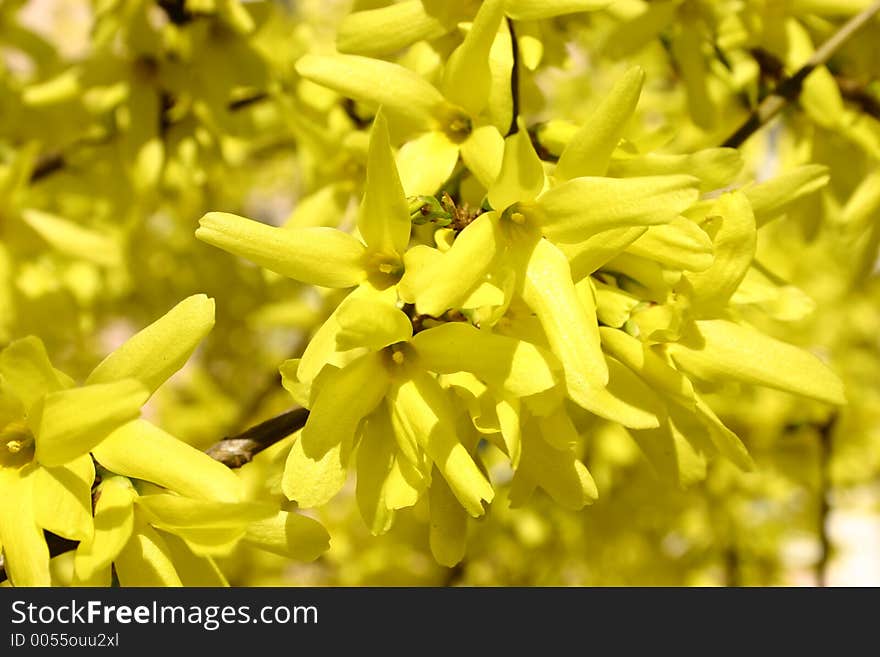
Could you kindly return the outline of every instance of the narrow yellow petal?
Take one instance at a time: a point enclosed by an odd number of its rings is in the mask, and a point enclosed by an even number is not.
[[[385,396],[389,381],[389,376],[383,360],[384,356],[378,353],[368,353],[343,368],[330,373],[321,385],[300,439],[305,455],[313,459],[319,459],[336,446],[352,443],[361,420],[375,409]]]
[[[146,524],[141,524],[117,556],[114,562],[115,568],[120,585],[127,587],[181,587],[182,583],[175,567],[173,557],[166,543],[156,530]]]
[[[394,511],[387,502],[387,484],[395,464],[396,456],[396,445],[386,409],[382,408],[366,420],[362,437],[357,450],[357,481],[356,494],[360,514],[372,535],[381,535],[389,530],[394,520]]]
[[[647,345],[623,331],[601,326],[599,330],[603,349],[637,374],[655,390],[671,397],[686,407],[694,405],[694,389],[689,379],[669,365]]]
[[[440,37],[448,31],[443,21],[427,11],[424,3],[420,0],[408,0],[400,3],[378,8],[352,12],[343,18],[337,33],[337,47],[340,53],[355,54],[376,57],[391,54],[422,40],[428,40]]]
[[[336,336],[337,347],[342,350],[364,347],[375,351],[394,343],[407,341],[412,335],[412,323],[406,314],[394,306],[377,300],[349,297],[340,306],[336,316],[340,329]]]
[[[628,247],[628,253],[653,260],[669,268],[697,272],[703,272],[711,267],[715,259],[713,243],[709,235],[694,222],[682,217],[678,217],[668,224],[649,227],[645,234]]]
[[[532,427],[523,431],[523,451],[520,468],[524,475],[546,491],[557,504],[569,509],[578,510],[591,503],[598,497],[598,490],[592,477],[584,465],[577,459],[573,449],[558,450],[545,441],[537,432],[536,428]]]
[[[455,433],[455,416],[447,395],[435,380],[425,373],[415,372],[413,378],[393,387],[393,403],[395,412],[408,432],[415,437],[442,474],[460,503],[474,517],[484,514],[483,501],[490,502],[494,496],[494,490]]]
[[[0,468],[0,492],[3,502],[0,506],[0,544],[3,548],[6,573],[13,585],[19,587],[49,586],[51,582],[49,563],[49,551],[41,529],[37,525],[34,515],[34,508],[33,471],[28,472],[6,468]]]
[[[203,556],[194,553],[184,540],[170,533],[164,532],[158,532],[163,540],[183,586],[188,587],[225,587],[229,585],[227,580],[211,557]]]
[[[494,263],[497,255],[503,251],[505,239],[499,228],[496,213],[483,213],[458,235],[451,249],[440,258],[433,259],[414,272],[407,271],[397,288],[403,301],[416,304],[418,313],[437,317],[450,308],[458,307],[481,282]]]
[[[25,411],[29,411],[33,404],[47,394],[67,387],[59,373],[52,366],[42,341],[34,335],[14,341],[0,352],[0,374],[3,378],[3,388],[17,397],[24,407]]]
[[[308,54],[297,60],[296,69],[302,77],[334,90],[344,96],[377,106],[383,106],[411,119],[427,128],[431,126],[438,108],[445,106],[447,102],[436,88],[418,74],[402,66],[377,59],[355,55],[318,55]]]
[[[573,13],[593,11],[602,9],[610,4],[614,0],[507,0],[505,7],[507,15],[516,20],[539,20]]]
[[[459,157],[459,146],[450,141],[448,137],[440,131],[426,132],[403,145],[398,153],[397,162],[401,183],[406,196],[427,195],[434,195],[452,174]]]
[[[586,386],[568,388],[569,396],[575,403],[601,417],[629,428],[640,429],[656,428],[660,423],[658,414],[662,415],[662,403],[655,393],[642,380],[626,367],[612,358],[606,359],[610,377],[606,387]]]
[[[63,466],[52,468],[37,468],[32,475],[34,479],[33,484],[36,494],[34,500],[34,514],[37,522],[41,527],[66,538],[82,541],[90,538],[94,530],[92,516],[92,498],[91,489],[95,473],[91,457],[85,454]]]
[[[162,317],[134,335],[109,355],[92,371],[87,380],[87,384],[111,382],[126,378],[133,378],[140,381],[152,392],[182,367],[201,341],[210,331],[214,324],[214,300],[200,293],[183,300]]]
[[[440,564],[447,567],[452,567],[461,561],[465,554],[467,533],[467,513],[456,498],[446,481],[437,473],[432,479],[429,501],[430,509],[430,547],[435,560]]]
[[[543,327],[553,352],[563,364],[568,390],[602,386],[608,381],[608,372],[600,346],[598,327],[592,296],[578,294],[572,282],[568,263],[564,255],[547,240],[539,239],[530,253],[524,252],[519,256],[526,260],[526,272],[521,293],[524,301],[535,314]]]
[[[442,88],[445,97],[468,112],[472,117],[476,117],[487,105],[491,81],[491,73],[489,63],[489,52],[500,26],[504,11],[504,0],[485,0],[478,10],[470,29],[461,45],[451,54],[444,69]]]
[[[335,496],[346,482],[346,467],[352,444],[338,444],[332,447],[318,460],[307,457],[303,450],[301,438],[294,441],[286,462],[282,482],[282,489],[287,498],[295,501],[303,508],[310,508],[322,506]]]
[[[388,132],[387,122],[384,113],[380,111],[375,118],[371,132],[364,187],[364,195],[358,218],[358,229],[366,244],[370,250],[385,254],[403,254],[409,241],[411,225],[407,203],[395,163]]]
[[[494,125],[485,125],[475,129],[460,146],[461,159],[476,179],[484,188],[489,189],[499,174],[503,157],[504,145],[504,137]]]
[[[134,516],[133,501],[136,494],[129,481],[123,477],[113,476],[104,480],[99,487],[94,513],[94,533],[91,538],[80,543],[75,552],[74,563],[77,577],[82,580],[90,580],[101,570],[110,566],[132,535],[134,524]]]
[[[558,366],[550,354],[527,342],[477,329],[469,324],[456,322],[444,324],[421,332],[413,338],[412,343],[419,357],[420,366],[437,373],[471,372],[488,384],[507,391],[516,398],[538,393],[553,387],[556,383],[553,370]]]
[[[670,343],[667,348],[673,359],[681,369],[701,379],[712,381],[734,380],[749,384],[770,387],[837,405],[846,403],[843,383],[824,363],[807,351],[775,339],[747,326],[719,319],[696,321],[697,333],[692,343]]]
[[[241,482],[235,473],[203,452],[174,437],[146,420],[138,419],[118,428],[92,450],[95,457],[101,465],[115,473],[150,482],[189,497],[234,502],[242,499],[243,491]]]
[[[498,179],[492,184],[488,195],[491,206],[498,211],[502,211],[514,203],[521,201],[532,201],[543,190],[545,179],[543,166],[531,142],[528,132],[521,126],[519,131],[505,139],[504,153]]]
[[[640,96],[645,75],[641,67],[633,67],[621,78],[569,142],[560,157],[555,170],[555,176],[561,181],[587,176],[602,176],[606,173],[611,157],[623,134],[623,130],[634,112]]]
[[[365,248],[355,237],[336,229],[323,227],[294,229],[287,229],[270,226],[229,213],[211,212],[202,217],[196,236],[203,241],[287,277],[307,283],[334,288],[350,287],[359,283],[364,277],[363,261]]]
[[[95,384],[51,393],[44,398],[38,407],[28,418],[28,422],[35,436],[37,460],[45,466],[52,467],[62,465],[88,452],[118,427],[138,417],[142,406],[148,400],[149,392],[140,382],[133,379],[124,379],[116,382]]]
[[[281,510],[270,518],[256,521],[248,525],[244,539],[245,542],[258,548],[298,561],[312,561],[317,558],[329,548],[329,535],[322,525],[315,520],[300,514]]]
[[[748,200],[744,194],[738,192],[722,195],[712,209],[713,221],[721,223],[714,232],[714,261],[711,267],[704,271],[685,274],[692,287],[692,306],[710,315],[717,315],[728,303],[730,299],[743,280],[753,260],[757,244],[757,231],[754,215]]]
[[[536,213],[536,219],[541,225],[545,236],[558,242],[579,242],[605,230],[669,223],[698,199],[697,179],[690,176],[678,175],[626,179],[583,177],[573,179],[542,194],[537,201],[541,212]]]

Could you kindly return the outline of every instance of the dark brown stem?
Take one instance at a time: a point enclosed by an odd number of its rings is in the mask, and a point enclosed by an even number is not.
[[[842,26],[839,30],[817,49],[811,58],[797,71],[791,76],[782,80],[771,94],[764,99],[740,127],[724,142],[723,146],[737,148],[780,113],[785,107],[799,97],[805,80],[817,68],[825,65],[828,61],[850,38],[870,21],[880,10],[880,0],[877,0]]]
[[[513,62],[511,74],[512,117],[506,136],[512,135],[518,132],[518,123],[517,121],[520,110],[519,71],[520,57],[518,43],[513,21],[508,17],[506,20],[512,44],[512,60]]]
[[[249,462],[260,452],[290,435],[304,426],[309,415],[309,410],[302,408],[295,408],[252,427],[237,435],[224,438],[207,449],[205,453],[231,468],[237,468]]]

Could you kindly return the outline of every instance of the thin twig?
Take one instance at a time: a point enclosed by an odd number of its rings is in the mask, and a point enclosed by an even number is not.
[[[829,60],[850,38],[870,21],[880,10],[880,0],[877,0],[842,26],[837,32],[818,48],[808,62],[791,76],[781,81],[774,91],[761,102],[739,129],[724,142],[723,146],[737,148],[762,127],[768,123],[788,105],[800,96],[805,79],[817,68],[826,64]]]
[[[517,121],[520,110],[519,68],[520,60],[519,47],[513,21],[508,17],[506,20],[512,44],[512,58],[511,85],[512,107],[512,114],[511,123],[507,132],[506,136],[512,135],[518,132],[518,123]]]
[[[231,468],[238,468],[252,460],[256,454],[290,435],[304,426],[309,415],[309,410],[302,408],[295,408],[252,427],[237,435],[225,438],[208,448],[205,453]]]

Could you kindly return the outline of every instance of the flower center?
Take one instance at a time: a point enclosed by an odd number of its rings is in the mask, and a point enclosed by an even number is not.
[[[0,432],[0,464],[11,466],[22,465],[31,460],[35,445],[34,438],[25,421],[21,419],[10,422]]]
[[[445,135],[454,143],[459,144],[466,140],[473,130],[473,125],[471,119],[467,114],[460,110],[452,110],[442,123],[443,125],[442,129]]]

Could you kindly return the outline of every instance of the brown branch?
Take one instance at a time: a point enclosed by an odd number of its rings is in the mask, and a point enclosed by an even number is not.
[[[519,80],[520,58],[519,47],[513,21],[509,17],[506,19],[508,29],[512,44],[512,60],[511,83],[512,111],[512,116],[509,128],[505,136],[509,136],[517,133],[519,129],[517,120],[520,110],[520,90]]]
[[[782,80],[771,94],[764,99],[740,127],[724,142],[723,146],[737,148],[780,113],[789,104],[800,96],[805,79],[816,69],[826,64],[831,57],[857,32],[869,22],[880,10],[880,0],[877,0],[842,26],[837,32],[818,48],[810,59],[797,71],[791,76]]]
[[[258,453],[290,435],[304,426],[309,415],[309,410],[302,408],[295,408],[282,414],[265,421],[234,436],[224,438],[207,449],[205,453],[231,468],[238,468],[252,460]]]

